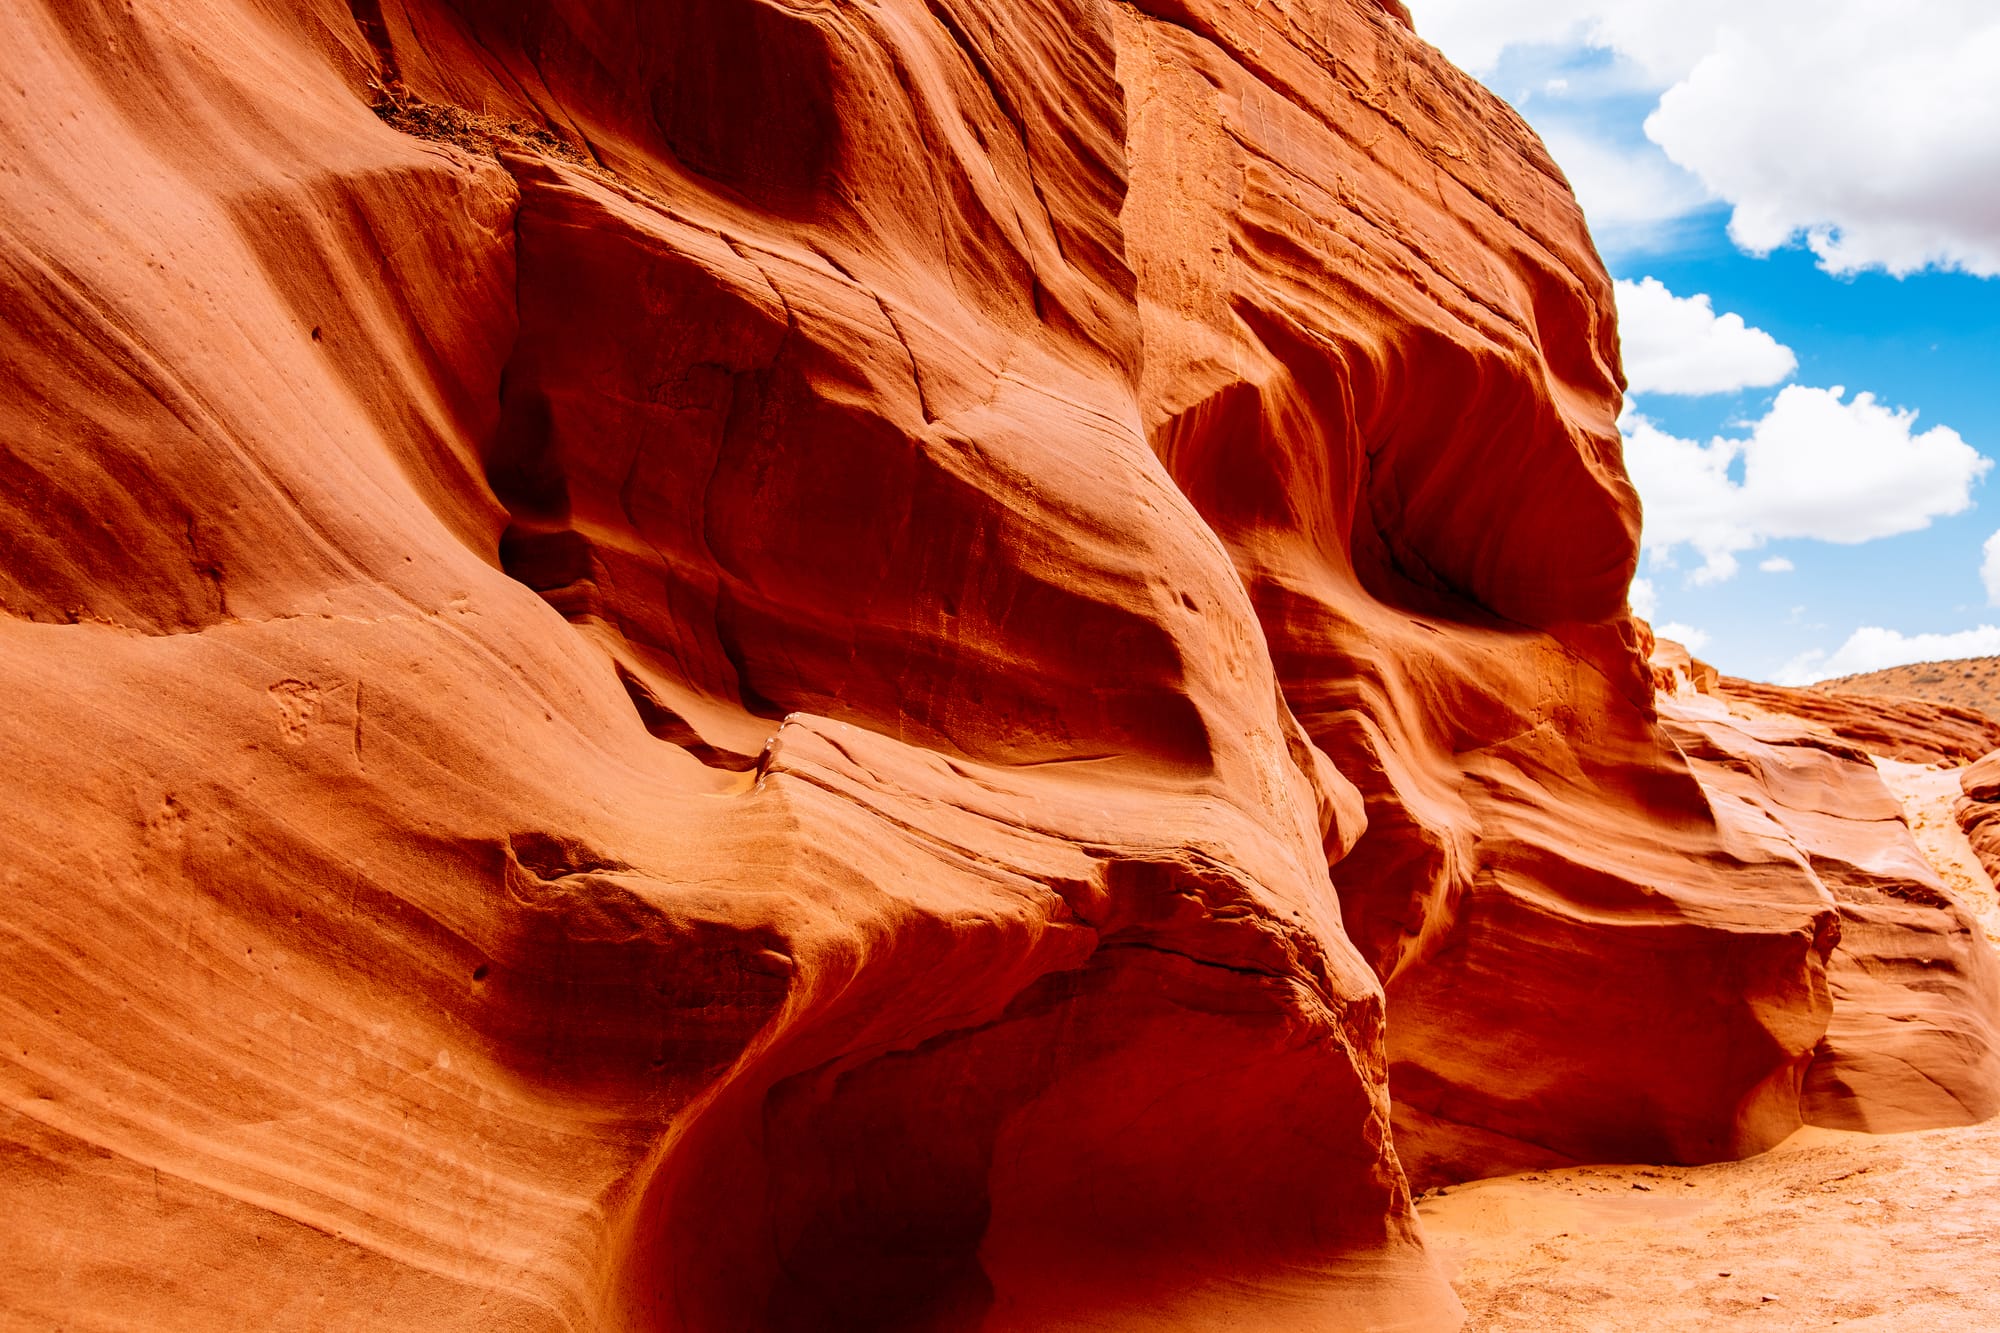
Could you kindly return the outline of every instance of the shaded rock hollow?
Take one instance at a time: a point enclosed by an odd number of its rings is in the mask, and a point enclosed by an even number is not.
[[[1585,1160],[1710,1161],[1764,1149],[1807,1119],[1894,1128],[1990,1111],[1991,967],[1971,940],[1913,1049],[1877,1022],[1888,981],[1840,952],[1913,958],[1958,929],[1934,904],[1851,752],[1655,701],[1650,634],[1625,611],[1640,519],[1614,427],[1621,392],[1609,286],[1564,180],[1525,125],[1413,35],[1400,5],[1210,0],[689,4],[48,0],[0,12],[11,63],[0,196],[0,667],[9,773],[3,1105],[11,1227],[0,1304],[26,1322],[374,1328],[1447,1328],[1458,1313],[1415,1228],[1409,1185]]]

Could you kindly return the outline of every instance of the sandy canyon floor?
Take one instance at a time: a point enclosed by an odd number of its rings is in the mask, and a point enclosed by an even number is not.
[[[2000,1330],[2000,1284],[1993,1279],[2000,1252],[2000,1122],[1972,1128],[1885,1137],[1808,1129],[1758,1159],[1700,1168],[1591,1168],[1537,1173],[1449,1188],[1419,1201],[1423,1222],[1469,1312],[1468,1332],[1766,1329]]]
[[[1971,1128],[1882,1137],[1809,1128],[1757,1159],[1704,1167],[1597,1167],[1534,1173],[1447,1188],[1420,1199],[1421,1218],[1469,1313],[1467,1333],[1623,1333],[1627,1330],[1830,1329],[1921,1331],[2000,1329],[2000,1120]],[[2000,944],[2000,898],[1988,886],[1950,810],[1958,794],[1958,772],[1878,760],[1920,844],[1951,890]]]

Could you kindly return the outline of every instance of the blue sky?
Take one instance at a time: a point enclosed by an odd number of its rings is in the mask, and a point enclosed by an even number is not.
[[[1826,674],[2000,649],[2000,538],[1989,570],[1985,546],[1999,532],[2000,384],[2000,275],[2000,240],[2000,80],[2000,5],[1930,0],[1923,25],[1877,0],[1826,0],[1808,12],[1785,0],[1412,0],[1419,31],[1524,113],[1571,177],[1618,288],[1633,392],[1625,423],[1630,461],[1647,508],[1647,551],[1633,605],[1730,673],[1800,682]]]
[[[1605,256],[1615,278],[1655,277],[1674,292],[1706,292],[1718,310],[1733,311],[1793,349],[1800,363],[1792,382],[1870,391],[1887,404],[1918,411],[1916,428],[1946,424],[1988,458],[2000,456],[2000,293],[1994,280],[1932,271],[1897,279],[1875,271],[1841,279],[1823,273],[1804,249],[1782,249],[1761,260],[1744,255],[1726,240],[1720,210],[1711,210],[1698,229],[1669,251],[1636,249]],[[2000,525],[2000,478],[1990,474],[1971,488],[1972,507],[1957,515],[1937,516],[1922,530],[1851,545],[1805,539],[1773,540],[1761,553],[1790,559],[1793,571],[1767,574],[1750,564],[1731,581],[1701,585],[1655,565],[1642,571],[1658,597],[1657,621],[1695,625],[1711,637],[1704,651],[1731,672],[1770,679],[1806,652],[1834,650],[1862,626],[1884,627],[1904,635],[1957,633],[2000,622],[1981,580],[1982,544]],[[1702,439],[1768,412],[1775,388],[1711,396],[1640,395],[1640,409],[1676,435]]]

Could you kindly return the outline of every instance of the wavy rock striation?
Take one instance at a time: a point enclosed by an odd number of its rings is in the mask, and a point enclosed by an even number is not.
[[[2000,970],[1975,919],[1951,894],[1912,836],[1905,814],[1866,751],[1821,729],[1769,715],[1744,717],[1703,698],[1662,703],[1669,730],[1720,808],[1726,801],[1796,848],[1838,903],[1839,922],[1827,970],[1833,1012],[1804,1075],[1803,1110],[1807,1122],[1839,1129],[1893,1132],[1977,1123],[2000,1111]]]
[[[1824,809],[1792,794],[1798,764],[1846,792],[1855,755],[1655,706],[1648,633],[1625,612],[1639,517],[1614,428],[1621,393],[1609,286],[1566,185],[1525,125],[1416,38],[1399,3],[884,0],[882,4],[166,0],[29,0],[0,12],[14,95],[0,100],[0,711],[9,801],[0,1101],[11,1217],[0,1307],[30,1323],[377,1328],[1451,1328],[1458,1308],[1416,1232],[1408,1184],[1588,1159],[1708,1161],[1769,1147],[1802,1121],[1872,1123],[1933,1068],[1931,1033],[1967,1033],[1992,984],[1977,940],[1903,1039],[1869,1026],[1884,980],[1842,940],[1945,931],[1866,784]]]
[[[1715,691],[1745,709],[1801,719],[1816,724],[1882,758],[1922,764],[1963,765],[1975,761],[2000,747],[2000,722],[1974,709],[1913,698],[1850,695],[1769,685],[1722,676]]]
[[[1983,869],[1996,884],[2000,884],[2000,750],[1967,766],[1959,777],[1963,795],[1955,802],[1954,813],[1957,822],[1967,837]]]

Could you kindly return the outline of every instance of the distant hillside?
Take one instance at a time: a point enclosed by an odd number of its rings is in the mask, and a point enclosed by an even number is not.
[[[1829,680],[1812,687],[1817,690],[1850,695],[1898,696],[1968,707],[2000,719],[2000,657],[1982,657],[1906,665]]]

